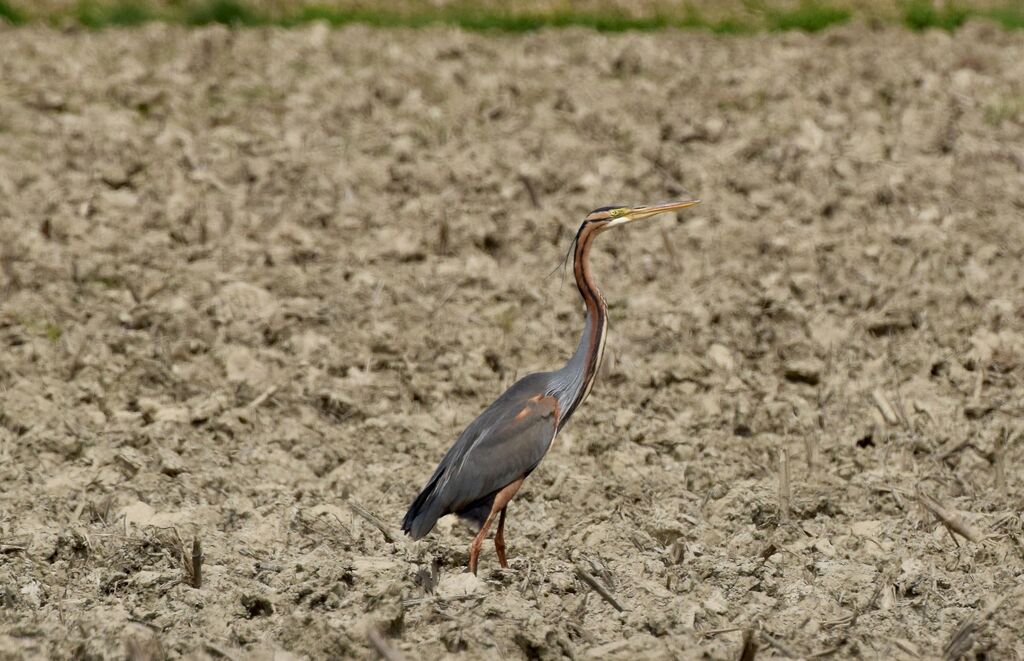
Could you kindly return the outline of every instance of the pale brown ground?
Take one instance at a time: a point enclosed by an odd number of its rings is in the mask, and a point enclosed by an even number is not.
[[[147,29],[58,33],[30,27],[0,34],[0,658],[116,658],[133,649],[196,658],[368,656],[366,626],[376,627],[410,658],[731,658],[738,653],[743,628],[759,627],[760,658],[833,651],[836,658],[933,658],[972,616],[966,647],[989,658],[1024,659],[1022,377],[1024,373],[1024,38],[985,26],[922,35],[850,25],[813,38],[798,33],[733,39],[686,33],[605,36],[577,30],[501,38],[448,31]],[[602,237],[594,265],[612,307],[609,348],[601,381],[509,510],[509,571],[501,571],[488,543],[478,581],[464,572],[471,533],[446,519],[425,542],[389,541],[345,505],[348,497],[397,529],[405,508],[458,432],[517,375],[562,364],[582,326],[575,288],[556,271],[578,219],[598,204],[655,202],[689,193],[705,198],[702,208]],[[982,541],[956,540],[914,500],[916,487],[959,513]],[[184,584],[176,537],[205,546],[204,584],[199,590]],[[628,609],[620,614],[575,576],[578,564],[597,576]],[[792,492],[788,518],[779,500],[780,453],[788,452]],[[439,582],[432,597],[423,591],[433,563]]]

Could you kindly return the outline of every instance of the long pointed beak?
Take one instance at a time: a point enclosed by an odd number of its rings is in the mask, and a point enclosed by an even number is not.
[[[609,225],[614,225],[623,224],[646,218],[663,213],[677,210],[697,205],[702,201],[698,199],[691,199],[646,206],[640,206],[632,208],[627,211],[621,216],[613,220]]]

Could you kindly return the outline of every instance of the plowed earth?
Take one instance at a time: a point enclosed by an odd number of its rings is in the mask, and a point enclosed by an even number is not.
[[[407,658],[735,658],[748,628],[762,658],[830,653],[838,658],[1024,657],[1023,405],[1024,399],[1024,38],[982,25],[923,36],[853,24],[812,37],[796,33],[734,38],[675,32],[608,36],[575,29],[509,37],[445,31],[183,29],[154,25],[134,31],[0,30],[0,658],[368,658],[370,628]],[[560,366],[574,348],[583,321],[572,278],[559,268],[579,219],[597,205],[653,202],[690,194],[704,198],[702,207],[602,236],[593,263],[610,305],[610,340],[598,385],[509,509],[509,570],[501,570],[488,542],[478,580],[465,572],[470,531],[446,518],[425,541],[411,543],[396,531],[407,506],[458,432],[519,375]],[[203,548],[202,585],[192,588],[185,566],[196,538]],[[625,608],[620,613],[579,577],[582,568]],[[380,519],[386,534],[353,511],[353,503]]]

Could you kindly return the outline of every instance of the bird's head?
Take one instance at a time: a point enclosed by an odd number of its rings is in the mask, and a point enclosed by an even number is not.
[[[592,225],[602,231],[609,228],[647,218],[660,214],[693,206],[701,202],[697,199],[692,199],[651,205],[632,207],[617,205],[602,207],[592,211],[585,217],[582,228]]]
[[[693,206],[700,203],[700,199],[689,199],[658,204],[632,207],[617,205],[601,207],[590,212],[584,219],[571,243],[565,259],[564,264],[568,263],[569,258],[581,245],[587,246],[590,242],[580,243],[586,233],[595,236],[612,227],[622,225],[660,214]]]

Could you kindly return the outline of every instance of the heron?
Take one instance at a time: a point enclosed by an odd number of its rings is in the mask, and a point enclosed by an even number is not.
[[[501,568],[508,568],[504,535],[507,507],[527,478],[551,448],[558,433],[590,393],[602,361],[607,329],[607,304],[592,275],[589,254],[596,237],[608,229],[698,204],[700,200],[690,199],[646,206],[606,206],[594,210],[585,217],[571,244],[575,281],[584,305],[584,328],[576,350],[561,369],[527,375],[508,388],[465,429],[445,454],[404,517],[401,529],[415,541],[426,536],[441,517],[453,513],[479,530],[470,545],[469,570],[476,575],[480,551],[494,520],[498,518],[494,546]]]

